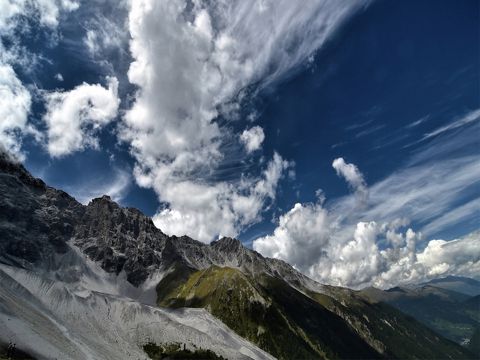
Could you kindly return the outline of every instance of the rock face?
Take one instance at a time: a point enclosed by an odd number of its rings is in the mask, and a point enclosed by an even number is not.
[[[99,262],[105,271],[118,274],[123,270],[127,273],[127,281],[137,286],[144,282],[149,274],[149,270],[158,268],[162,266],[162,258],[161,253],[165,246],[166,235],[156,228],[151,220],[135,209],[120,207],[107,196],[93,200],[89,203],[75,227],[73,235],[75,245],[81,248],[86,255],[93,260]]]
[[[65,192],[46,186],[42,180],[33,178],[22,165],[14,163],[7,155],[0,153],[0,240],[0,256],[5,263],[28,267],[40,262],[48,262],[52,254],[59,253],[64,253],[67,249],[66,243],[73,235],[77,220],[84,213],[84,207]]]
[[[0,154],[0,163],[0,235],[3,240],[0,244],[0,260],[10,264],[15,264],[28,268],[45,263],[50,263],[52,255],[67,251],[66,244],[69,240],[91,259],[99,264],[106,272],[118,274],[124,271],[129,282],[135,286],[139,286],[156,270],[168,270],[174,264],[180,264],[198,270],[207,268],[212,265],[238,268],[249,274],[266,273],[280,276],[298,284],[309,284],[315,287],[320,286],[295,270],[283,261],[265,258],[258,253],[244,247],[237,239],[223,238],[208,245],[187,237],[167,236],[153,224],[152,220],[135,208],[123,208],[106,196],[92,200],[87,206],[82,205],[66,193],[47,186],[42,180],[33,178],[21,164],[16,164],[4,154]]]
[[[135,301],[151,295],[154,299],[148,303],[171,307],[196,307],[206,309],[240,335],[277,357],[286,359],[299,357],[316,358],[469,358],[471,354],[457,345],[447,341],[390,306],[370,303],[350,290],[321,285],[300,273],[283,261],[266,258],[254,251],[246,248],[237,239],[225,238],[205,244],[185,236],[167,236],[137,209],[120,207],[107,196],[95,199],[85,206],[64,192],[47,186],[44,182],[31,176],[22,166],[0,153],[0,271],[7,265],[13,280],[21,284],[23,293],[31,284],[31,279],[38,277],[36,296],[41,299],[46,290],[58,285],[61,292],[50,311],[60,310],[62,304],[83,303],[83,297],[99,299],[105,294],[129,298],[122,307],[142,308],[142,314],[152,311]],[[11,291],[7,288],[5,294],[0,291],[0,314],[9,314],[13,305],[21,300],[3,301]],[[103,301],[91,300],[93,304],[75,311],[95,318]],[[59,321],[67,328],[72,325],[68,310]],[[136,332],[133,347],[148,340]],[[253,358],[269,357],[249,344],[255,351]],[[109,319],[111,309],[107,307],[101,311]],[[20,272],[26,272],[25,276],[18,278]],[[411,346],[404,347],[400,339]],[[40,306],[51,306],[50,301]],[[17,274],[10,269],[19,269]],[[148,322],[146,316],[141,323]]]

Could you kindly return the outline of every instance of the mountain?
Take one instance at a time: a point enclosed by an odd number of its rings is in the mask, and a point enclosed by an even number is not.
[[[168,236],[154,226],[153,221],[134,208],[122,208],[107,196],[94,199],[86,207],[64,192],[47,186],[44,182],[31,176],[21,165],[0,154],[0,323],[0,355],[6,352],[9,343],[15,343],[15,349],[36,358],[87,359],[143,359],[166,356],[208,356],[212,358],[244,359],[341,358],[472,358],[473,354],[388,305],[369,300],[352,290],[321,285],[300,273],[283,261],[267,258],[245,247],[236,239],[224,238],[207,245],[187,237]]]
[[[466,345],[469,350],[474,354],[480,354],[480,328],[478,327],[477,327],[474,332],[472,336],[469,340],[467,345]]]
[[[460,344],[465,344],[469,342],[475,331],[480,325],[480,296],[473,296],[439,287],[431,285],[437,282],[431,282],[427,284],[405,287],[397,287],[384,291],[373,288],[368,288],[361,291],[360,294],[370,301],[374,301],[387,303],[420,321],[438,333]]]
[[[431,285],[440,288],[453,291],[464,294],[472,296],[480,295],[480,281],[473,279],[465,277],[453,276],[448,276],[446,277],[432,280],[424,284],[419,285]]]

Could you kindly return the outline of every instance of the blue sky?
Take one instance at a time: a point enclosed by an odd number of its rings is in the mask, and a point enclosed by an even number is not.
[[[136,207],[153,218],[166,233],[186,234],[207,242],[221,235],[235,236],[263,254],[285,259],[314,278],[352,286],[374,283],[381,286],[437,275],[429,269],[420,271],[414,266],[425,266],[427,253],[435,247],[434,239],[453,240],[478,231],[480,190],[478,172],[480,128],[480,10],[478,1],[312,1],[303,7],[287,2],[234,2],[226,4],[164,2],[148,8],[149,1],[111,3],[107,1],[52,3],[53,8],[13,9],[9,0],[0,3],[14,15],[0,17],[4,68],[10,67],[26,92],[13,92],[31,98],[26,120],[17,119],[16,128],[1,127],[4,145],[22,157],[27,168],[53,186],[64,189],[83,202],[107,192],[122,205]],[[473,275],[480,257],[478,246],[466,263],[452,265],[444,271]],[[352,238],[361,249],[353,258],[362,258],[362,264],[350,271],[337,270],[339,262],[347,261]],[[403,261],[409,251],[420,255],[400,277],[388,272]],[[365,270],[361,279],[351,275],[371,260],[379,264]],[[11,74],[4,84],[16,84]],[[303,234],[306,227],[312,228],[312,236]],[[318,266],[322,258],[329,268]],[[67,132],[71,137],[61,143]],[[334,160],[344,158],[333,167]]]

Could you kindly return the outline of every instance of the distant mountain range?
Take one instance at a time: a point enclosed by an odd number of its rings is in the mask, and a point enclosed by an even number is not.
[[[465,318],[475,319],[476,300],[470,296],[429,285],[411,289],[398,288],[387,291],[368,289],[359,292],[344,288],[322,285],[308,278],[283,261],[267,258],[245,247],[236,239],[224,238],[207,245],[187,237],[168,236],[154,226],[153,221],[136,209],[121,207],[106,196],[92,200],[86,207],[64,192],[50,187],[30,175],[22,166],[0,153],[0,357],[51,359],[137,359],[160,358],[263,359],[431,359],[435,358],[464,359],[476,358],[474,352],[434,332],[435,327],[424,318],[402,308],[410,297],[417,299],[442,299],[441,305],[465,303]],[[467,308],[474,310],[469,318]]]
[[[480,281],[473,279],[464,277],[452,276],[446,277],[432,280],[422,285],[431,285],[440,288],[453,291],[467,295],[474,296],[480,295]]]
[[[437,279],[422,284],[397,287],[384,291],[373,288],[364,289],[360,292],[367,300],[387,303],[420,321],[440,334],[460,344],[473,348],[475,341],[470,341],[480,329],[480,295],[480,282],[469,278],[449,276],[445,278]]]

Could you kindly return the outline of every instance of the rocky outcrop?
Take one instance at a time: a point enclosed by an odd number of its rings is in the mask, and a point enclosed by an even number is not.
[[[70,241],[92,260],[96,262],[107,272],[118,274],[124,271],[129,282],[135,286],[139,286],[153,273],[158,270],[167,271],[175,264],[195,270],[205,269],[213,265],[237,268],[248,274],[266,273],[288,279],[294,286],[309,284],[314,287],[321,286],[295,270],[283,261],[265,258],[255,251],[245,248],[239,240],[225,237],[208,245],[185,236],[168,236],[155,226],[152,220],[135,208],[123,208],[106,196],[92,200],[88,205],[82,205],[66,193],[48,186],[41,180],[35,178],[20,164],[1,153],[0,160],[0,189],[3,195],[0,199],[0,235],[3,240],[0,244],[0,261],[28,268],[52,262],[51,257],[68,249],[67,242]]]
[[[14,162],[4,154],[0,154],[0,209],[0,258],[3,262],[28,267],[41,262],[48,262],[50,257],[56,253],[64,253],[67,249],[66,242],[72,237],[78,219],[84,213],[84,207],[65,192],[46,186],[44,182],[31,176],[22,165]]]

